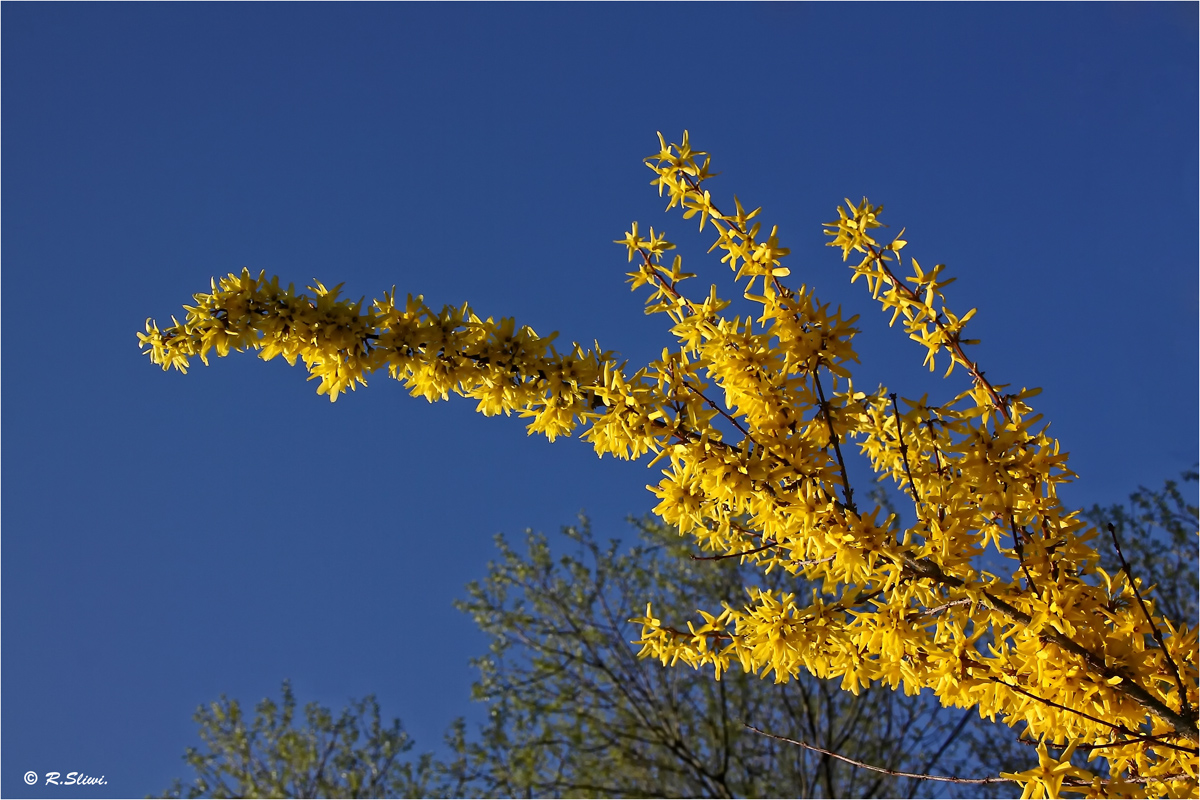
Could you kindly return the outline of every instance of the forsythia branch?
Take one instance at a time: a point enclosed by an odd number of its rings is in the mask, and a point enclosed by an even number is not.
[[[679,287],[692,277],[664,234],[633,225],[624,238],[631,288],[648,290],[646,313],[665,314],[675,345],[636,371],[601,349],[573,345],[561,354],[552,342],[510,319],[483,318],[466,305],[434,311],[419,297],[400,300],[394,290],[366,307],[317,282],[308,296],[248,270],[214,281],[170,328],[149,322],[139,338],[154,364],[186,371],[190,358],[253,349],[263,358],[301,362],[331,401],[381,369],[430,402],[455,394],[471,398],[484,415],[517,413],[550,439],[576,433],[600,454],[632,460],[651,453],[663,477],[649,488],[658,500],[654,512],[706,552],[699,560],[741,559],[762,569],[801,573],[819,589],[810,598],[747,587],[746,602],[704,612],[686,626],[663,623],[651,605],[639,619],[641,656],[712,668],[717,679],[732,666],[785,683],[804,670],[855,692],[876,683],[912,694],[929,689],[943,702],[1016,726],[1039,745],[1039,768],[1000,776],[1021,783],[1028,797],[1066,789],[1103,797],[1138,792],[1157,797],[1194,796],[1197,790],[1198,641],[1195,620],[1168,620],[1141,593],[1127,566],[1114,576],[1101,569],[1095,543],[1100,534],[1058,499],[1057,486],[1075,477],[1042,418],[1029,404],[1039,391],[994,384],[964,351],[972,310],[959,316],[947,305],[945,265],[926,270],[904,255],[903,232],[887,244],[873,238],[883,207],[848,201],[828,227],[829,245],[864,256],[852,273],[921,347],[930,370],[943,352],[971,375],[971,386],[942,404],[854,386],[856,319],[822,304],[809,286],[785,287],[787,247],[734,197],[732,214],[721,210],[705,185],[713,176],[707,154],[693,149],[686,134],[646,160],[661,196],[714,235],[713,245],[755,313],[736,317],[714,284],[705,296],[690,297]],[[852,443],[876,475],[911,495],[918,514],[907,528],[882,507],[859,508],[848,478]],[[1110,779],[1100,778],[1069,762],[1076,748],[1104,761]]]

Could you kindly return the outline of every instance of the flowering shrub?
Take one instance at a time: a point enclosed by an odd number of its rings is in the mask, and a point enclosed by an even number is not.
[[[967,356],[965,330],[975,310],[957,315],[946,303],[944,264],[927,270],[903,254],[903,233],[885,244],[874,237],[883,207],[847,201],[826,231],[873,297],[923,350],[925,366],[965,370],[972,385],[945,404],[903,399],[883,388],[866,393],[852,383],[854,321],[822,305],[810,289],[785,286],[787,249],[734,199],[734,213],[721,212],[706,188],[711,160],[691,147],[687,135],[646,160],[661,195],[716,236],[713,247],[734,272],[757,316],[725,316],[729,302],[716,294],[687,296],[682,261],[662,234],[633,227],[624,237],[633,288],[648,290],[647,312],[666,315],[679,346],[632,373],[609,352],[573,345],[566,352],[511,319],[481,318],[467,305],[435,311],[420,298],[389,293],[366,308],[317,282],[311,297],[247,271],[220,280],[166,330],[149,321],[140,339],[154,363],[186,371],[190,357],[255,348],[263,359],[301,360],[331,401],[381,368],[431,402],[454,393],[475,399],[484,415],[518,413],[549,440],[578,431],[600,453],[630,460],[649,453],[666,467],[654,491],[657,515],[708,551],[803,576],[824,588],[810,598],[749,588],[746,604],[699,612],[700,619],[682,626],[664,623],[648,605],[641,623],[641,655],[712,668],[717,679],[733,665],[783,683],[805,670],[854,692],[876,681],[911,694],[930,688],[942,701],[1023,728],[1022,736],[1037,744],[1038,768],[999,776],[1022,783],[1027,798],[1056,795],[1194,797],[1197,792],[1197,629],[1194,621],[1164,619],[1127,568],[1111,575],[1098,566],[1097,548],[1109,540],[1059,503],[1057,485],[1074,477],[1058,444],[1029,403],[1038,390],[1007,392]],[[854,443],[876,473],[906,493],[917,512],[911,527],[858,503],[845,464]],[[1089,769],[1072,754],[1090,755]]]

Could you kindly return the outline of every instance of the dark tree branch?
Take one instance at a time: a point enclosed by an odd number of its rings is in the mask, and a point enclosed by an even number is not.
[[[911,471],[908,455],[908,448],[903,438],[902,423],[898,408],[898,398],[897,393],[893,392],[888,395],[892,402],[897,428],[897,435],[899,443],[899,449],[901,453],[906,475],[909,483],[910,493],[915,504],[918,517],[920,517],[920,502]]]
[[[845,504],[848,509],[857,515],[857,509],[853,499],[853,492],[840,446],[839,439],[833,427],[830,405],[825,396],[819,377],[819,364],[812,369],[814,385],[817,390],[820,403],[828,428],[830,438],[833,445],[841,473],[845,498]]]
[[[1153,637],[1162,651],[1176,683],[1179,694],[1180,705],[1182,713],[1189,717],[1195,717],[1188,700],[1186,691],[1177,666],[1166,646],[1162,636],[1151,616],[1137,587],[1136,583],[1121,549],[1117,533],[1114,525],[1110,522],[1107,527],[1112,538],[1115,549],[1130,586],[1141,609],[1151,628]]]
[[[1152,744],[1188,753],[1198,753],[1197,748],[1190,748],[1165,741],[1153,736],[1142,736],[1122,725],[1099,718],[1039,696],[999,678],[994,676],[989,676],[988,680],[1002,685],[1011,690],[1044,704],[1082,717],[1090,721],[1107,726],[1127,737],[1139,737]]]

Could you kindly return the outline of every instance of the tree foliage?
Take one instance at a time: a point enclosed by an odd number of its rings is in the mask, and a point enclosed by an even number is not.
[[[177,780],[167,797],[333,797],[337,798],[451,796],[451,785],[436,783],[435,763],[430,755],[423,755],[414,763],[400,757],[414,746],[397,718],[387,727],[381,721],[378,703],[372,695],[350,704],[337,718],[317,703],[306,704],[302,718],[297,718],[295,698],[289,683],[283,682],[280,703],[267,697],[257,704],[253,719],[247,719],[238,701],[222,696],[220,700],[199,708],[194,716],[204,748],[189,747],[184,758],[197,774],[194,782],[186,788]]]
[[[752,576],[751,566],[729,558],[697,558],[674,532],[649,519],[638,521],[639,542],[625,551],[596,541],[585,518],[580,526],[565,529],[556,549],[544,535],[527,533],[524,554],[497,536],[500,558],[460,604],[492,642],[489,654],[475,662],[482,672],[473,693],[490,711],[481,730],[469,739],[460,720],[448,730],[449,763],[423,755],[413,764],[394,760],[413,746],[396,721],[383,729],[372,697],[350,705],[337,724],[346,731],[357,725],[368,745],[342,753],[337,768],[343,791],[324,786],[324,794],[352,796],[352,787],[369,787],[382,796],[793,796],[797,797],[1008,796],[1012,784],[938,784],[862,770],[828,756],[748,732],[746,722],[891,771],[925,773],[937,766],[958,773],[1000,772],[1037,758],[1008,728],[989,725],[970,712],[952,715],[929,697],[869,689],[855,697],[807,674],[787,684],[767,683],[735,670],[717,684],[684,664],[670,667],[632,658],[629,642],[634,631],[618,610],[647,597],[666,607],[690,607],[732,601]],[[294,742],[328,742],[333,724],[329,710],[309,706],[304,726],[288,730],[272,700],[259,704],[259,718],[248,735],[237,702],[224,699],[196,713],[207,753],[190,748],[185,758],[198,772],[190,794],[299,796],[324,782],[310,775],[318,746],[296,747]],[[1185,549],[1196,512],[1174,480],[1160,490],[1138,489],[1126,505],[1096,506],[1087,514],[1098,527],[1114,520],[1130,562],[1138,565],[1158,596],[1194,608],[1196,564]],[[285,784],[253,774],[252,763],[273,765],[273,773],[308,776]],[[379,781],[378,760],[361,754],[386,751],[394,755],[386,771],[395,779]],[[282,717],[294,717],[295,701],[285,683]],[[762,581],[793,580],[783,571],[760,577]],[[1183,484],[1197,481],[1194,470],[1183,474]],[[886,494],[874,498],[891,509]]]
[[[367,309],[316,283],[311,299],[262,276],[230,275],[188,307],[186,320],[161,331],[152,321],[140,337],[154,363],[185,370],[189,357],[254,348],[266,359],[301,360],[331,400],[381,368],[429,400],[466,395],[487,415],[517,412],[550,439],[577,431],[599,454],[664,462],[655,514],[710,553],[739,556],[762,571],[802,575],[815,592],[747,585],[748,598],[711,608],[689,623],[664,621],[649,604],[639,621],[642,656],[712,668],[718,681],[732,668],[786,683],[807,672],[856,693],[876,684],[913,694],[929,689],[942,702],[1020,727],[1037,746],[1038,767],[1002,774],[1034,798],[1059,794],[1193,796],[1197,793],[1197,628],[1194,619],[1167,618],[1129,568],[1105,570],[1099,552],[1111,536],[1060,503],[1056,487],[1073,478],[1064,452],[1030,404],[1038,390],[1007,391],[967,355],[966,327],[976,310],[954,313],[944,295],[952,280],[941,263],[928,270],[905,254],[904,231],[887,243],[875,239],[883,207],[847,201],[826,231],[868,290],[924,353],[924,366],[966,371],[971,385],[942,404],[900,398],[883,387],[865,392],[852,381],[854,321],[820,303],[810,287],[786,287],[788,249],[734,198],[734,213],[721,211],[707,188],[711,161],[686,136],[647,159],[660,194],[707,230],[754,312],[732,317],[714,285],[707,295],[685,296],[682,259],[661,233],[641,234],[636,223],[620,242],[633,265],[632,288],[648,290],[647,313],[665,314],[678,346],[635,372],[606,351],[573,345],[567,353],[510,319],[481,318],[467,305],[434,311],[421,299],[387,294]],[[912,523],[858,503],[846,463],[854,443],[877,476],[907,494],[915,512]],[[1073,762],[1076,751],[1091,755],[1096,768]]]
[[[1141,487],[1130,496],[1128,504],[1116,504],[1106,507],[1095,505],[1083,515],[1100,530],[1107,530],[1110,523],[1123,548],[1132,573],[1148,578],[1147,591],[1167,618],[1177,620],[1196,620],[1198,615],[1197,602],[1197,532],[1200,528],[1200,509],[1194,504],[1195,486],[1189,491],[1190,503],[1180,488],[1198,482],[1197,470],[1193,469],[1183,472],[1180,482],[1168,480],[1160,491]],[[1108,572],[1115,574],[1122,568],[1114,550],[1102,551],[1102,563]]]
[[[734,560],[697,560],[674,531],[648,520],[638,522],[639,542],[622,552],[616,540],[601,544],[584,519],[580,526],[564,529],[557,548],[542,534],[527,533],[524,554],[497,536],[500,559],[491,565],[486,580],[468,586],[469,598],[459,604],[491,639],[490,654],[475,661],[482,675],[474,689],[475,699],[488,703],[488,722],[466,751],[475,790],[483,796],[739,797],[902,797],[931,792],[914,781],[860,770],[829,757],[751,732],[746,723],[894,770],[921,772],[957,760],[963,752],[952,746],[964,715],[946,713],[930,695],[909,697],[874,687],[856,697],[807,674],[786,684],[774,684],[737,670],[717,681],[683,664],[669,667],[638,658],[630,645],[638,629],[627,620],[629,606],[649,598],[669,608],[738,601],[753,569]],[[793,579],[783,571],[765,577],[769,584],[781,585]]]
[[[254,722],[247,726],[237,702],[225,699],[196,711],[205,753],[190,747],[184,760],[197,772],[188,796],[667,797],[931,797],[931,788],[913,780],[870,772],[747,730],[746,721],[893,770],[926,771],[933,766],[957,764],[970,754],[954,745],[968,717],[947,712],[929,696],[911,697],[876,688],[854,696],[807,674],[788,684],[774,684],[737,671],[719,682],[683,664],[669,667],[636,658],[630,643],[638,631],[621,610],[647,597],[677,607],[732,600],[740,594],[752,568],[732,560],[695,560],[676,533],[650,520],[637,521],[638,543],[621,551],[618,541],[597,542],[585,518],[578,526],[564,529],[554,548],[546,536],[528,531],[522,553],[498,535],[499,558],[483,581],[470,584],[458,608],[471,616],[490,640],[489,654],[474,661],[481,673],[472,693],[489,711],[478,734],[467,737],[459,720],[448,730],[449,761],[434,760],[429,753],[404,761],[413,745],[397,720],[383,728],[373,696],[350,704],[336,721],[329,710],[310,703],[301,722],[287,682],[281,703],[263,699]],[[350,749],[343,742],[356,729],[364,744]],[[185,791],[178,781],[169,796]]]

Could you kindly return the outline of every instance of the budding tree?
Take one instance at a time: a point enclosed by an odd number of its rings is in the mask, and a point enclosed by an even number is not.
[[[976,311],[957,314],[947,305],[945,265],[925,269],[904,254],[903,231],[888,243],[875,238],[882,206],[847,201],[826,231],[871,294],[924,352],[925,366],[967,373],[971,385],[941,405],[853,384],[855,321],[821,304],[809,286],[785,286],[787,248],[735,199],[732,214],[720,209],[704,185],[712,176],[707,154],[692,149],[686,135],[646,160],[667,203],[708,230],[755,312],[733,317],[715,286],[705,295],[686,295],[682,259],[663,235],[634,226],[624,237],[633,288],[647,290],[647,313],[665,314],[678,346],[635,372],[610,352],[573,345],[567,352],[510,319],[481,318],[467,305],[434,311],[422,298],[388,293],[367,308],[316,282],[311,297],[247,270],[212,283],[211,293],[197,294],[184,322],[161,330],[151,321],[139,337],[155,364],[186,370],[190,357],[255,349],[263,359],[300,360],[331,401],[381,368],[430,402],[455,394],[473,398],[486,416],[516,412],[549,439],[578,432],[599,454],[664,463],[654,513],[715,555],[736,555],[765,570],[783,570],[821,588],[809,597],[748,587],[746,602],[704,611],[693,622],[669,624],[649,605],[639,619],[641,655],[712,669],[717,680],[732,666],[784,683],[806,671],[855,692],[876,683],[912,694],[929,688],[941,701],[1017,727],[1037,747],[1038,767],[996,777],[1021,783],[1026,796],[1195,796],[1197,791],[1197,628],[1194,620],[1166,619],[1129,567],[1110,573],[1099,566],[1098,547],[1119,547],[1116,530],[1098,531],[1058,501],[1057,486],[1073,477],[1065,456],[1029,403],[1038,390],[1005,391],[967,354],[966,326]],[[891,480],[913,503],[913,524],[859,503],[846,467],[854,444],[881,480]]]

